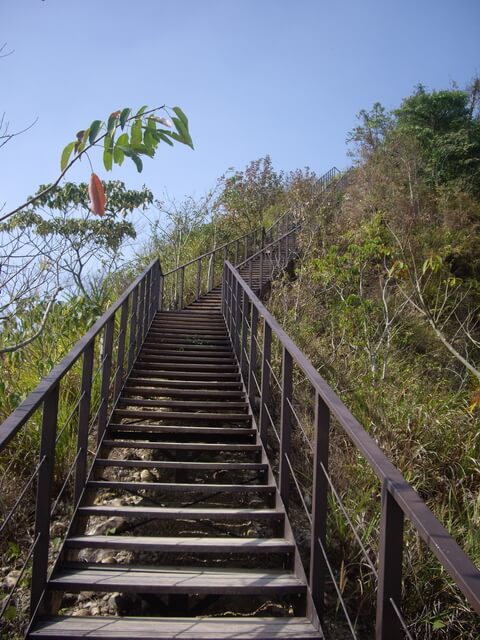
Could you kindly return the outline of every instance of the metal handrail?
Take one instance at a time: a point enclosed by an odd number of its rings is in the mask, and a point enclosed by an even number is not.
[[[480,613],[480,572],[415,491],[297,346],[266,308],[236,268],[227,261],[225,265],[222,289],[222,308],[235,350],[241,343],[246,351],[250,339],[250,362],[243,362],[242,372],[248,389],[253,390],[251,379],[258,363],[259,355],[262,363],[262,379],[259,408],[259,428],[261,440],[266,444],[268,407],[271,401],[270,375],[272,335],[279,341],[283,354],[282,358],[280,451],[279,455],[280,465],[278,485],[282,500],[288,505],[291,466],[288,465],[292,431],[293,364],[300,369],[315,391],[315,425],[312,541],[319,540],[321,545],[325,545],[328,482],[323,473],[328,467],[328,448],[331,414],[357,449],[367,461],[382,485],[382,509],[381,513],[377,600],[377,638],[399,638],[398,616],[391,602],[398,608],[401,601],[403,534],[405,516],[450,576],[475,611]],[[310,586],[315,604],[320,611],[323,605],[324,561],[320,556],[321,548],[312,542]],[[257,328],[264,324],[263,354],[257,354]],[[253,407],[255,397],[248,393]],[[283,237],[294,233],[294,228]],[[246,330],[245,338],[239,334]],[[246,314],[252,319],[249,324]],[[247,325],[253,328],[248,332]]]

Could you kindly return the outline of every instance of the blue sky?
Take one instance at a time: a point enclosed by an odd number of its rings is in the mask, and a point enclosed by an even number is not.
[[[345,0],[341,2],[318,0],[140,0],[0,0],[0,39],[13,54],[0,60],[1,93],[0,114],[4,111],[12,131],[23,128],[38,117],[35,127],[0,150],[0,205],[6,201],[6,211],[19,203],[39,185],[58,176],[60,151],[78,130],[122,107],[165,104],[181,106],[189,117],[195,152],[185,147],[159,149],[155,160],[146,159],[144,171],[140,176],[128,161],[109,176],[93,155],[94,168],[100,176],[122,179],[132,188],[146,183],[159,198],[165,190],[173,197],[202,196],[228,167],[243,168],[249,161],[270,153],[275,167],[286,170],[307,166],[321,174],[332,166],[347,167],[345,135],[356,124],[355,113],[377,101],[392,109],[420,82],[433,89],[448,88],[454,80],[462,87],[480,70],[480,0]],[[68,177],[74,180],[88,180],[91,169],[83,161]]]

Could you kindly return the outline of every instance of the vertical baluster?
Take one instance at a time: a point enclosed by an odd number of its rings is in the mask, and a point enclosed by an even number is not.
[[[241,349],[240,337],[241,335],[241,295],[242,297],[241,287],[238,279],[235,279],[235,297],[236,295],[235,304],[235,337],[234,346],[238,361],[240,361]]]
[[[201,287],[201,278],[202,262],[200,258],[197,262],[196,284],[196,299],[198,299],[200,295]]]
[[[229,328],[231,339],[233,345],[234,337],[234,312],[233,308],[234,298],[234,278],[233,273],[230,269],[229,278],[229,293],[228,291],[229,299]]]
[[[151,300],[150,296],[151,292],[151,271],[148,271],[145,277],[145,300],[143,312],[143,320],[142,335],[143,339],[145,338],[148,330],[149,324],[150,310]]]
[[[145,307],[145,284],[146,286],[145,278],[143,278],[140,284],[139,295],[139,300],[137,310],[137,314],[136,325],[137,329],[136,344],[136,352],[138,353],[140,349],[143,342],[143,323]]]
[[[262,250],[260,254],[259,265],[259,275],[260,281],[258,294],[261,298],[263,292],[264,272],[264,251]]]
[[[178,290],[177,309],[180,310],[183,308],[184,284],[184,278],[185,274],[184,271],[184,267],[179,268],[179,269],[177,273],[178,281]]]
[[[81,396],[79,406],[78,431],[77,442],[77,452],[81,450],[76,463],[74,487],[74,506],[78,503],[86,481],[88,445],[88,437],[90,414],[91,393],[95,344],[95,340],[93,339],[85,348],[83,355],[81,386]]]
[[[241,295],[242,302],[241,313],[241,348],[240,365],[245,385],[248,385],[248,364],[246,352],[247,350],[247,342],[248,332],[247,319],[249,306],[249,302],[245,292],[242,288]]]
[[[271,391],[270,378],[271,348],[272,334],[271,327],[264,320],[264,330],[262,356],[261,392],[260,416],[259,427],[261,439],[265,447],[267,444],[267,434],[269,419],[267,411],[267,407],[271,407]]]
[[[381,511],[377,598],[376,623],[376,640],[400,640],[404,637],[401,626],[391,602],[392,599],[399,609],[401,605],[403,542],[404,514],[389,491],[388,486],[388,479],[384,479],[382,490],[382,506]]]
[[[35,527],[34,538],[37,542],[33,552],[32,565],[32,573],[30,611],[32,616],[36,609],[46,585],[48,569],[52,492],[55,462],[55,451],[58,415],[59,391],[58,383],[49,391],[44,400],[43,407],[42,426],[39,459],[42,463],[39,469],[36,500]]]
[[[311,552],[310,561],[310,586],[313,601],[320,618],[323,616],[326,566],[318,539],[325,549],[326,543],[326,531],[328,500],[328,482],[322,466],[328,474],[330,422],[330,410],[316,392],[315,397],[315,430],[313,472]]]
[[[282,384],[281,411],[280,457],[279,478],[279,488],[280,494],[285,506],[288,506],[290,485],[290,473],[287,460],[290,456],[291,448],[291,434],[292,416],[291,405],[293,397],[293,366],[292,357],[284,346],[283,351]]]
[[[160,261],[159,263],[159,287],[158,292],[159,290],[159,296],[157,308],[160,311],[162,311],[164,307],[164,277]]]
[[[250,287],[251,288],[252,288],[253,280],[253,260],[250,260],[249,263],[249,270],[248,283]]]
[[[104,331],[102,357],[102,371],[101,386],[100,407],[98,417],[98,422],[97,445],[99,445],[103,437],[105,431],[108,415],[109,401],[110,379],[112,367],[112,357],[113,339],[115,315],[113,314],[106,323]]]
[[[257,361],[257,342],[256,342],[258,327],[258,310],[252,301],[251,306],[251,320],[250,343],[250,347],[249,358],[250,358],[248,374],[248,395],[251,407],[254,408],[255,404],[255,398],[257,395],[257,389],[255,384],[254,375],[256,373]]]
[[[117,359],[113,400],[114,404],[119,397],[122,386],[124,370],[124,359],[125,349],[126,333],[128,314],[128,298],[122,303],[121,310],[121,314],[119,332],[118,340]]]
[[[138,297],[139,293],[139,286],[137,285],[133,291],[132,300],[131,313],[130,324],[129,337],[128,360],[128,371],[132,368],[135,359],[136,345],[136,340],[137,332],[136,328],[137,322]]]
[[[246,260],[248,256],[248,235],[246,235],[244,239],[244,260]]]
[[[209,276],[208,291],[212,290],[214,285],[214,274],[215,268],[216,254],[216,250],[214,250],[211,256],[211,259]]]
[[[234,260],[235,260],[234,266],[238,265],[239,261],[239,241],[238,239],[235,243],[235,256]]]

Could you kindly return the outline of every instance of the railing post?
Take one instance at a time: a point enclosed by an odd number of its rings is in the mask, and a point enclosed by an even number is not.
[[[143,278],[140,284],[139,297],[137,312],[136,329],[137,327],[136,346],[138,352],[143,342],[143,322],[145,307],[145,278]]]
[[[238,265],[239,259],[239,240],[237,239],[235,243],[235,264],[234,266]]]
[[[248,256],[248,235],[246,235],[244,239],[244,260],[246,260]]]
[[[209,276],[208,290],[212,290],[214,285],[214,274],[215,266],[216,254],[216,250],[214,250],[211,256],[211,258]]]
[[[101,443],[106,427],[108,416],[108,406],[110,383],[110,378],[112,366],[112,353],[113,343],[114,323],[115,317],[113,314],[107,322],[104,329],[102,357],[102,373],[101,384],[100,407],[98,415],[98,422],[97,445]],[[138,326],[141,330],[141,321]]]
[[[114,404],[119,396],[122,388],[124,369],[124,360],[125,348],[126,334],[128,315],[128,297],[122,304],[119,330],[117,356],[117,364],[116,368],[113,401]]]
[[[403,542],[404,516],[403,512],[394,499],[388,488],[388,479],[385,479],[382,486],[382,505],[381,510],[377,597],[376,622],[376,640],[401,640],[403,636],[401,625],[392,604],[392,599],[399,610],[401,605],[402,577]]]
[[[157,307],[158,311],[162,311],[164,306],[163,300],[164,298],[164,277],[160,261],[159,264],[159,285],[158,292],[159,298]]]
[[[88,443],[91,396],[91,391],[93,371],[95,340],[93,339],[85,348],[83,355],[81,386],[81,394],[79,406],[78,431],[77,442],[77,452],[81,450],[76,463],[74,486],[74,505],[77,505],[86,482]]]
[[[196,284],[196,298],[197,300],[200,296],[201,288],[201,278],[202,262],[200,258],[197,262]]]
[[[229,293],[228,291],[229,298],[229,326],[230,334],[232,341],[232,346],[234,342],[234,309],[233,305],[234,295],[234,282],[235,282],[233,273],[230,269],[229,276]]]
[[[250,260],[249,263],[249,281],[248,283],[250,288],[252,288],[253,278],[253,260]]]
[[[128,368],[129,372],[132,367],[135,360],[137,329],[137,318],[138,300],[139,288],[137,285],[133,291],[132,298],[131,314],[130,323],[129,337],[128,360]]]
[[[242,289],[242,324],[241,322],[242,329],[241,344],[240,365],[242,373],[243,379],[248,386],[248,367],[246,351],[247,349],[247,319],[249,303],[246,293]]]
[[[290,354],[284,346],[283,351],[282,384],[281,411],[280,455],[279,474],[279,489],[281,497],[286,507],[288,506],[290,485],[290,473],[288,461],[290,456],[291,448],[291,434],[292,416],[291,405],[293,393],[293,362]]]
[[[184,283],[185,273],[185,267],[182,266],[179,270],[178,273],[179,282],[178,287],[178,294],[177,309],[180,310],[183,308]]]
[[[142,338],[144,339],[147,333],[149,325],[150,311],[150,304],[151,300],[150,296],[151,292],[151,276],[152,274],[150,270],[145,277],[145,290],[144,294],[145,298],[145,302],[143,308],[143,315]]]
[[[241,287],[238,279],[235,279],[235,335],[234,346],[238,361],[240,362],[240,354],[241,344],[240,340],[241,328],[240,324],[241,322]]]
[[[262,356],[261,392],[259,429],[262,442],[265,447],[267,443],[268,417],[267,407],[271,404],[270,370],[271,354],[271,346],[272,334],[271,327],[264,320],[264,330]]]
[[[320,544],[326,549],[326,532],[328,501],[328,481],[326,475],[328,471],[330,424],[330,412],[327,406],[316,392],[315,401],[315,428],[313,472],[311,553],[310,560],[310,587],[313,601],[320,619],[323,617],[326,567]]]
[[[41,465],[39,470],[36,500],[35,527],[34,540],[35,547],[33,553],[30,610],[31,617],[36,610],[46,586],[48,569],[51,511],[52,493],[55,459],[55,450],[58,415],[59,389],[59,384],[56,384],[46,396],[43,405],[42,427],[39,457]]]
[[[258,310],[252,301],[251,306],[251,320],[250,343],[250,347],[249,356],[250,360],[248,370],[248,395],[250,404],[253,410],[255,404],[255,398],[257,395],[257,391],[254,378],[257,362],[257,342],[256,342],[258,326]]]

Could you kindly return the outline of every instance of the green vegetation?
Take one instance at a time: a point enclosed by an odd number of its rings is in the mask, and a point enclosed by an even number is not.
[[[480,200],[478,171],[480,131],[477,81],[469,91],[427,92],[421,87],[390,115],[379,105],[359,115],[361,123],[351,134],[356,162],[345,178],[345,185],[325,199],[321,207],[307,215],[300,239],[302,255],[296,266],[294,279],[278,283],[270,299],[270,308],[318,369],[473,560],[480,564],[480,479],[478,423],[480,392],[480,257],[479,248]],[[404,607],[414,638],[476,638],[462,598],[458,596],[423,545],[407,530],[406,582],[409,594]],[[360,528],[365,547],[375,556],[378,534],[378,481],[337,430],[331,471],[353,522]],[[370,628],[374,601],[367,582],[360,587],[358,579],[368,574],[352,535],[333,503],[329,530],[330,550],[341,566],[344,595],[358,615],[359,628]]]
[[[0,384],[0,419],[4,419],[152,258],[160,256],[164,272],[261,224],[266,226],[288,209],[301,221],[300,254],[294,272],[275,284],[268,303],[273,313],[472,559],[480,564],[480,479],[478,421],[480,402],[480,245],[478,241],[480,220],[480,83],[477,79],[467,90],[427,91],[421,86],[390,114],[379,104],[359,114],[359,124],[350,135],[354,165],[335,188],[321,194],[315,188],[316,176],[308,169],[287,174],[276,172],[268,156],[221,177],[213,190],[200,201],[158,202],[149,190],[127,191],[122,183],[106,182],[107,208],[104,218],[94,220],[88,212],[87,185],[42,186],[27,209],[12,216],[1,230],[19,247],[35,247],[36,259],[11,290],[0,334],[3,374]],[[405,614],[417,638],[476,639],[467,607],[412,532],[407,530]],[[174,132],[156,128],[160,120],[144,111],[132,116],[124,110],[111,115],[102,132],[97,120],[63,151],[62,169],[102,136],[106,169],[130,156],[138,167],[139,154],[152,155],[157,142],[172,140],[190,144],[187,120],[175,109]],[[375,557],[378,537],[379,486],[368,467],[338,430],[334,430],[331,474],[368,551]],[[370,634],[374,607],[373,581],[341,513],[331,502],[328,546],[338,568],[345,599],[356,614],[359,630]],[[125,241],[135,238],[133,211],[149,207],[150,239],[127,264],[120,258]],[[25,435],[8,476],[21,476],[24,460],[31,462],[39,430]],[[71,461],[75,432],[65,431],[65,465]],[[71,404],[78,396],[79,371],[71,371]],[[329,615],[337,615],[333,599]],[[5,487],[6,466],[0,467]],[[130,122],[128,141],[123,129]]]

